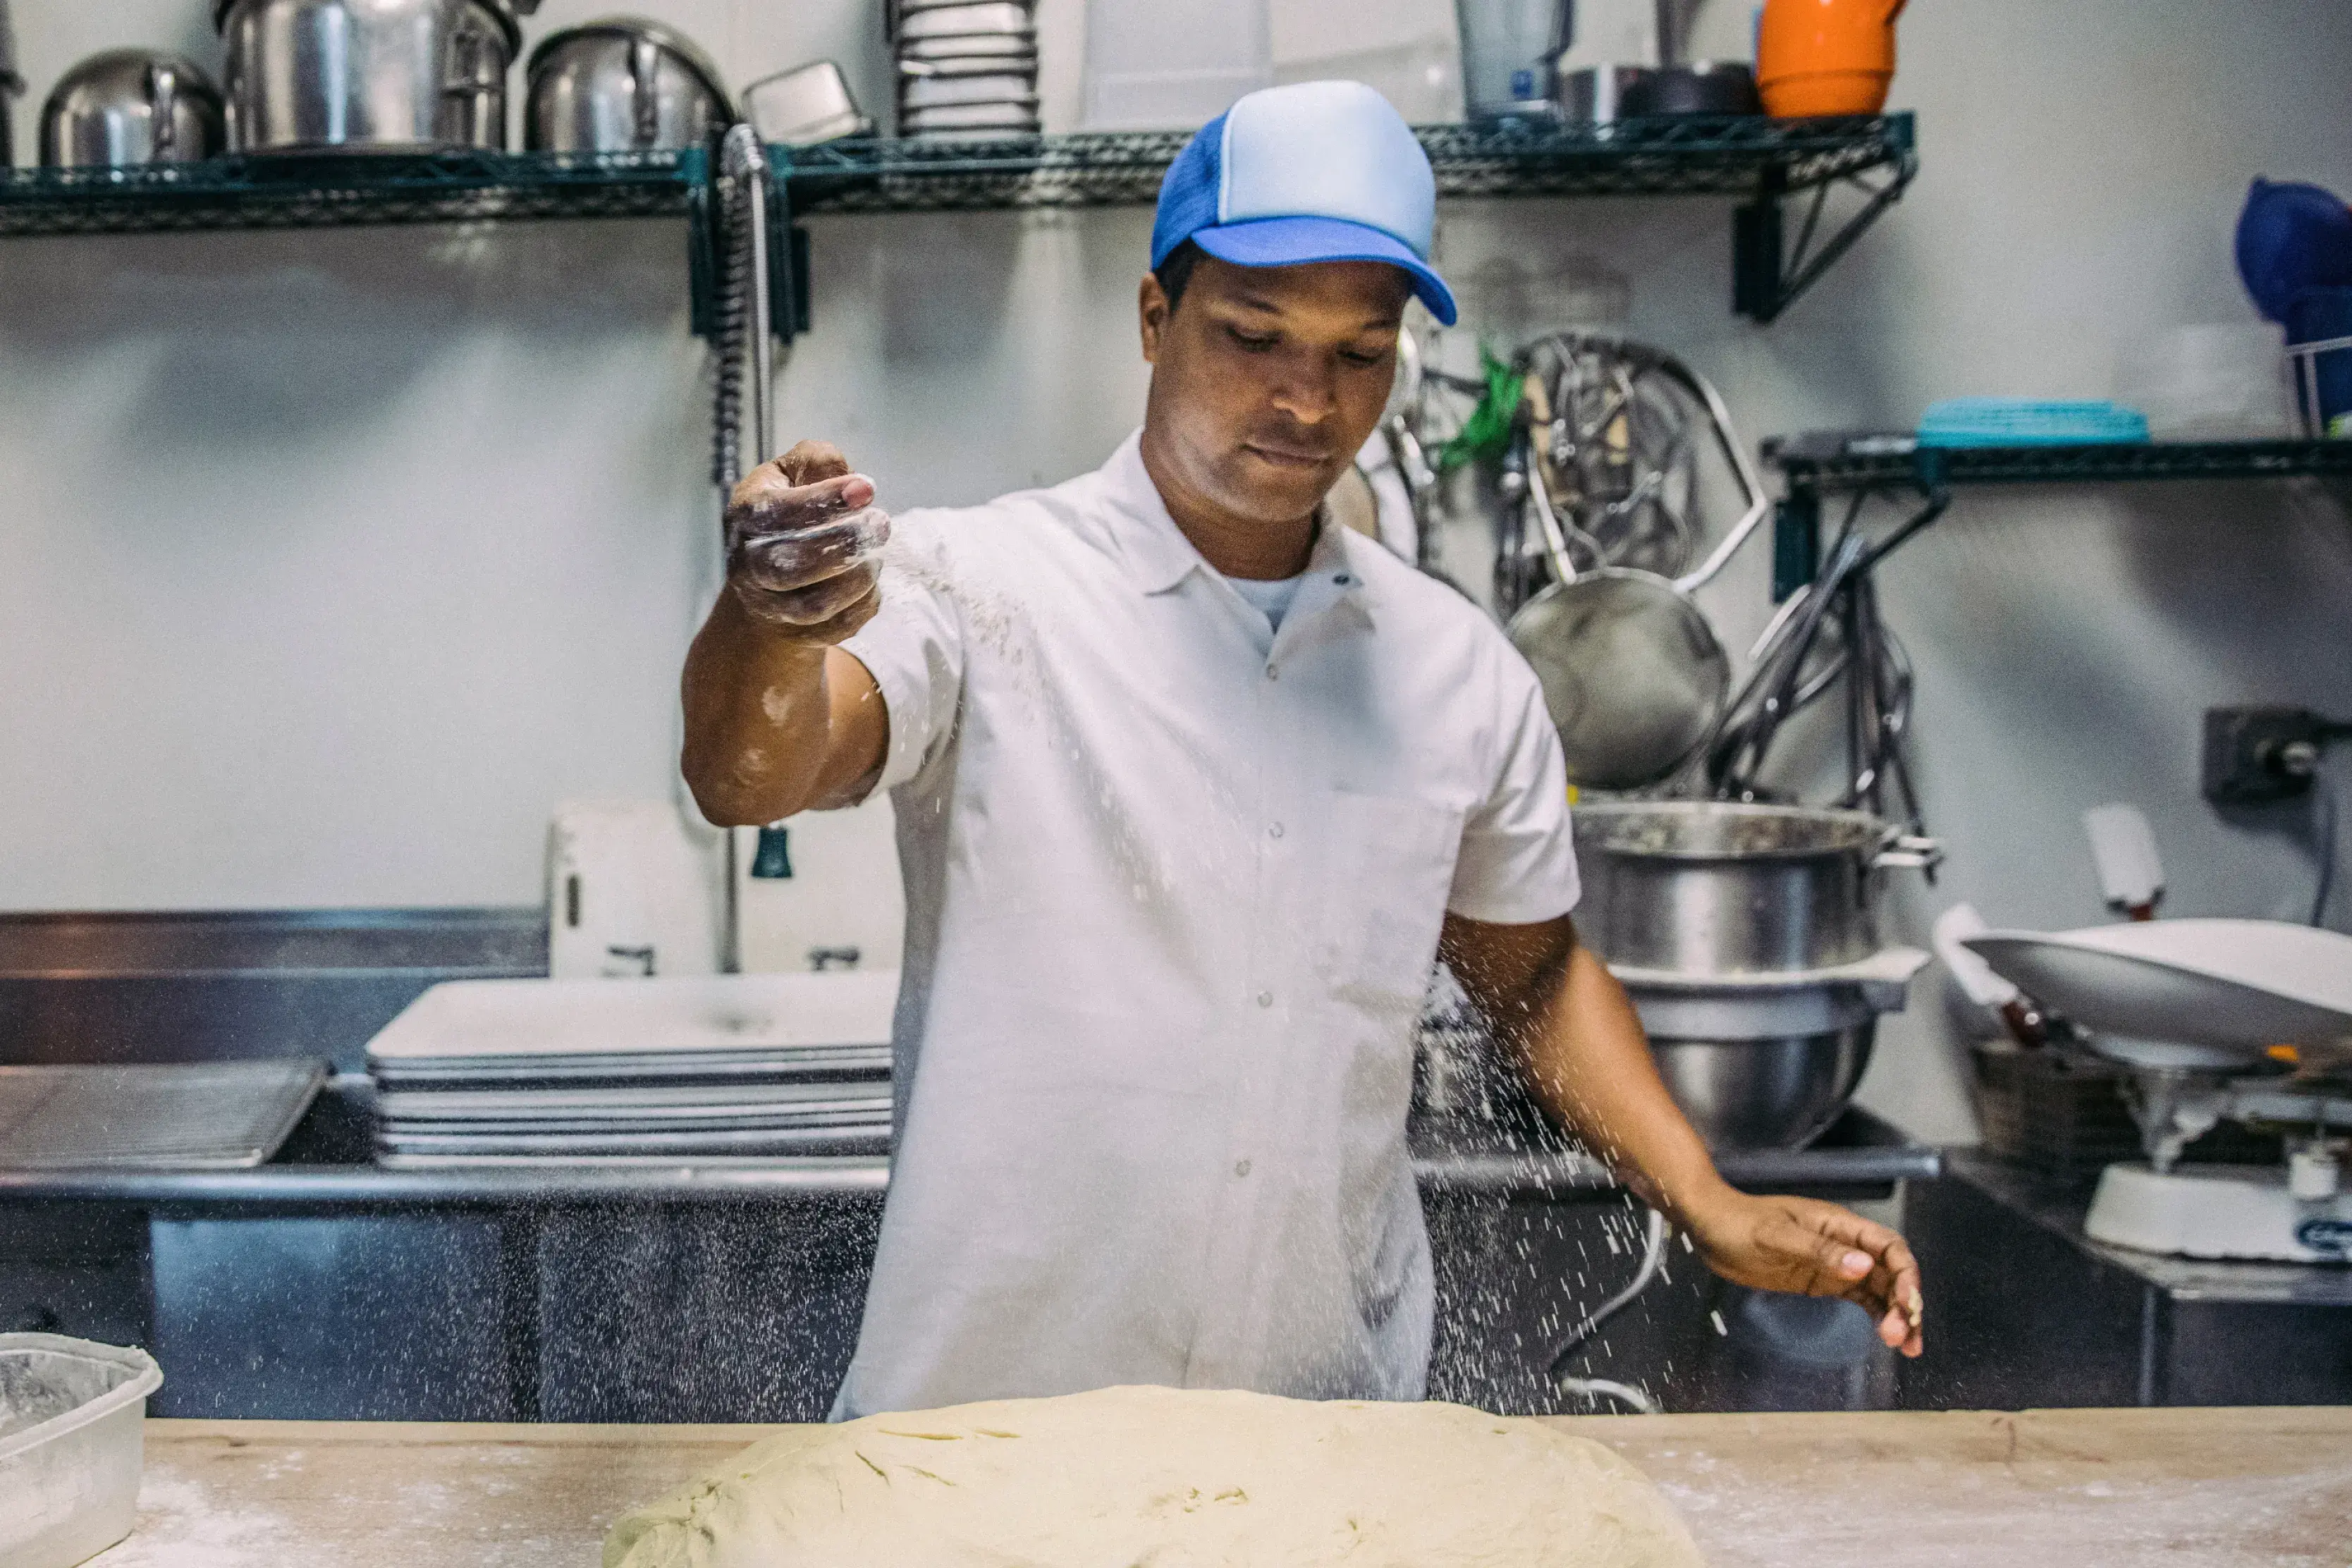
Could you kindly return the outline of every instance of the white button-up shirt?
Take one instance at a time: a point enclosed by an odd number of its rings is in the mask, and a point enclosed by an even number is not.
[[[1174,526],[1130,437],[1103,468],[1053,489],[898,518],[879,614],[845,646],[871,672],[887,706],[890,744],[880,785],[893,790],[909,921],[896,1035],[899,1134],[860,1343],[835,1409],[839,1416],[1126,1384],[1248,1388],[1301,1397],[1419,1398],[1425,1378],[1433,1303],[1429,1251],[1405,1140],[1416,1024],[1445,910],[1492,923],[1531,923],[1567,912],[1578,896],[1561,754],[1533,674],[1481,610],[1357,533],[1325,527],[1278,636]]]

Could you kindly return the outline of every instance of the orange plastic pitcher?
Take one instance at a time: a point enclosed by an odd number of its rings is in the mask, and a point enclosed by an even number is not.
[[[1759,87],[1767,112],[1777,119],[1876,114],[1883,109],[1895,68],[1895,21],[1906,0],[1766,0],[1759,38],[1757,68]]]

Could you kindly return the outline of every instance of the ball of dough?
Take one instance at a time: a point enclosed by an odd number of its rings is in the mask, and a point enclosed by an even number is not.
[[[605,1542],[605,1568],[1700,1568],[1702,1561],[1685,1530],[1642,1474],[1603,1446],[1537,1423],[1444,1404],[1316,1403],[1234,1392],[1126,1387],[1051,1398],[991,1402],[789,1431],[765,1440],[680,1493],[623,1518]]]

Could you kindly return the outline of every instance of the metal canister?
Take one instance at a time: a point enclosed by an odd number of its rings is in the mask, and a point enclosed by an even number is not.
[[[522,39],[510,0],[218,0],[215,20],[227,45],[226,101],[230,145],[239,151],[503,149],[506,145],[506,79]]]
[[[524,143],[529,149],[564,152],[625,152],[702,145],[713,132],[740,118],[717,66],[690,39],[656,22],[615,16],[551,34],[539,44],[529,59]]]
[[[39,160],[45,167],[118,166],[198,161],[216,155],[225,146],[224,102],[220,90],[196,65],[177,55],[127,47],[103,52],[79,62],[61,78],[45,101],[39,121]]]

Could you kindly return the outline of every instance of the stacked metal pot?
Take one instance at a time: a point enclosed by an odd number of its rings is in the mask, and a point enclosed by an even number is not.
[[[507,145],[507,79],[522,43],[518,14],[537,9],[534,0],[215,0],[215,22],[226,43],[229,145],[236,151],[501,149]]]
[[[1701,802],[1639,802],[1580,805],[1573,819],[1585,891],[1577,917],[1580,933],[1605,960],[1633,998],[1669,1089],[1713,1149],[1796,1149],[1819,1137],[1843,1111],[1869,1063],[1878,1016],[1903,1007],[1908,981],[1927,960],[1921,951],[1879,944],[1875,903],[1886,870],[1932,866],[1937,848],[1863,812]]]
[[[110,50],[75,66],[50,94],[41,121],[42,162],[52,166],[117,166],[202,160],[222,153],[424,153],[509,147],[509,80],[521,44],[520,16],[535,11],[539,0],[215,0],[214,17],[226,49],[226,88],[215,87],[195,65],[174,55],[142,49]],[[616,16],[551,34],[532,54],[523,117],[526,144],[533,150],[607,153],[698,146],[739,116],[717,68],[690,40],[656,22]]]

